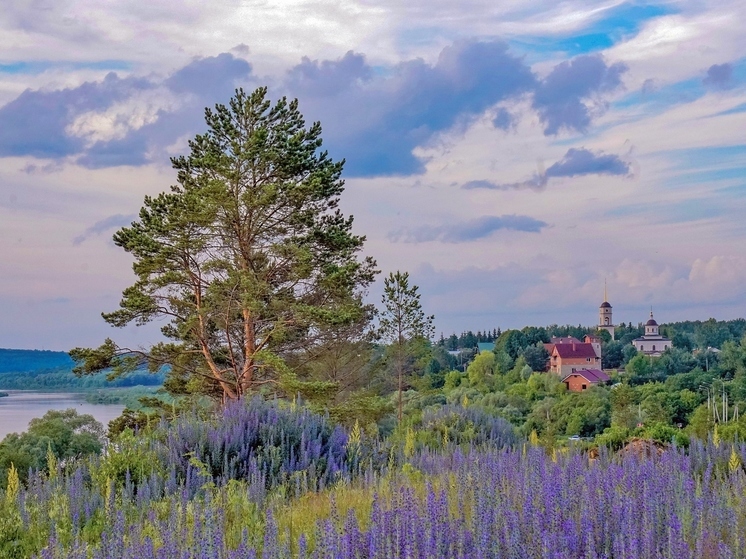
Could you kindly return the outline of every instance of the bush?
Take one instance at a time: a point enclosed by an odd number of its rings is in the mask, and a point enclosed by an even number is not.
[[[617,451],[624,447],[631,434],[630,430],[619,426],[613,426],[605,429],[602,434],[598,435],[595,440],[598,445],[606,447],[613,451]]]
[[[517,442],[517,437],[511,424],[504,419],[491,414],[478,407],[464,407],[456,405],[448,405],[432,410],[426,410],[423,414],[421,425],[418,429],[418,440],[427,446],[436,448],[443,445],[444,440],[458,445],[466,443],[476,445],[489,444],[498,447],[513,445]]]
[[[669,425],[661,423],[655,423],[645,428],[642,435],[647,438],[663,443],[674,443],[678,446],[684,447],[688,447],[690,443],[690,439],[684,432]]]
[[[136,436],[132,430],[127,429],[118,435],[116,442],[110,445],[99,461],[93,461],[91,468],[91,476],[104,492],[108,483],[112,482],[118,487],[122,487],[131,482],[137,485],[148,479],[154,474],[162,476],[165,474],[162,459],[162,452],[158,452],[158,447],[150,437],[143,435]]]
[[[58,461],[68,461],[72,459],[100,453],[103,445],[103,427],[91,415],[79,415],[74,408],[62,411],[50,410],[43,417],[31,420],[28,431],[20,434],[13,433],[5,437],[0,444],[0,486],[4,486],[5,481],[10,465],[14,464],[22,481],[26,480],[29,469],[41,470],[47,467],[49,453]]]
[[[215,421],[206,421],[193,417],[181,417],[168,428],[166,440],[168,462],[176,467],[177,473],[184,479],[209,476],[213,482],[224,484],[230,479],[245,480],[263,484],[268,489],[281,484],[292,477],[299,478],[311,488],[320,488],[350,472],[352,467],[347,452],[347,435],[341,427],[333,425],[329,419],[313,413],[306,409],[289,409],[257,398],[247,402],[237,402],[228,405]]]

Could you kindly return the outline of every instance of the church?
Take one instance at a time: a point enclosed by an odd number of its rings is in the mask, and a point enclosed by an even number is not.
[[[643,354],[655,357],[659,357],[664,351],[672,346],[672,341],[659,333],[659,326],[653,317],[653,313],[651,308],[649,320],[645,323],[645,332],[642,337],[634,339],[632,343],[637,350]],[[612,306],[609,304],[605,288],[604,300],[599,309],[599,320],[598,329],[608,331],[613,341],[615,328],[613,321],[612,310]]]
[[[664,336],[660,335],[658,324],[653,317],[653,313],[651,309],[649,320],[645,323],[645,333],[642,337],[634,339],[632,343],[638,351],[646,355],[657,357],[661,355],[664,351],[672,346],[672,341]]]

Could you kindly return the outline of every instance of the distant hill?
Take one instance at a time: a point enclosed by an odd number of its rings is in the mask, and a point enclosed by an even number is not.
[[[0,349],[0,389],[66,390],[83,390],[143,385],[148,386],[157,386],[163,383],[165,376],[164,372],[153,374],[145,370],[135,372],[113,381],[107,381],[105,372],[90,376],[78,377],[71,372],[75,364],[66,352],[38,350]]]
[[[7,349],[0,348],[0,373],[16,372],[29,372],[42,370],[61,369],[72,369],[74,365],[73,361],[66,352],[58,351]]]

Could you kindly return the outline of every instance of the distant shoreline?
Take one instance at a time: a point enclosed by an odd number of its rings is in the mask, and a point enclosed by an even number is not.
[[[35,388],[29,389],[0,389],[0,396],[11,397],[24,394],[31,395],[35,394],[42,395],[46,394],[53,395],[68,395],[76,397],[82,397],[82,401],[95,405],[123,405],[132,409],[140,409],[139,397],[157,397],[157,393],[163,386],[147,386],[139,385],[128,387],[117,387],[73,389],[61,387],[46,389]]]
[[[119,392],[126,389],[113,387],[111,388],[72,389],[60,388],[51,388],[47,389],[37,388],[26,389],[8,388],[4,388],[0,389],[0,397],[11,397],[15,395],[28,394],[45,394],[56,395],[67,394],[84,397],[99,392]]]

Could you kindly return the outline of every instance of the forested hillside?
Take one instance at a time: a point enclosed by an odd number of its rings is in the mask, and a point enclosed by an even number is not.
[[[74,362],[66,352],[54,351],[10,349],[0,349],[0,389],[55,390],[84,390],[96,388],[139,386],[137,385],[153,386],[162,385],[164,378],[164,373],[151,374],[146,371],[139,371],[125,377],[109,381],[106,372],[91,376],[79,377],[72,373]]]
[[[57,369],[66,369],[71,370],[74,364],[72,360],[66,352],[58,351],[29,350],[17,349],[4,349],[0,348],[0,373],[6,373],[11,372],[15,373]]]

